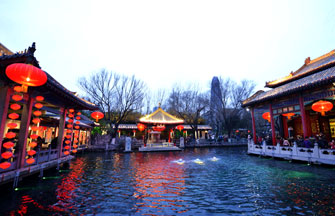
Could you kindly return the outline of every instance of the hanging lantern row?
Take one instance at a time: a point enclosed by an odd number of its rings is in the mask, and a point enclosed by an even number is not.
[[[4,149],[7,149],[1,154],[1,158],[7,160],[0,163],[0,168],[3,169],[7,169],[11,166],[11,162],[10,161],[13,156],[12,149],[15,146],[14,139],[16,137],[16,133],[12,132],[7,132],[4,137],[8,140],[2,144]],[[7,116],[12,120],[14,120],[19,118],[19,116],[15,111],[21,110],[21,105],[17,103],[18,101],[22,100],[23,96],[20,94],[21,90],[21,86],[16,86],[12,89],[14,89],[14,93],[11,98],[15,102],[9,106],[10,109],[14,111],[13,113],[11,113]],[[10,129],[8,130],[17,128],[17,124],[13,122],[7,123],[7,127]]]
[[[29,143],[30,150],[27,151],[28,159],[27,157],[26,163],[29,164],[33,164],[35,161],[34,154],[35,156],[36,152],[34,149],[37,145],[38,131],[40,129],[39,124],[41,120],[40,119],[41,114],[42,116],[42,112],[38,109],[41,109],[43,106],[41,102],[45,99],[44,98],[43,96],[36,96],[35,98],[36,102],[34,105],[34,106],[36,109],[37,110],[33,111],[33,115],[34,117],[32,121],[35,124],[31,127],[32,133],[29,137],[33,140]]]
[[[79,140],[78,142],[78,137],[77,132],[78,132],[79,135],[79,131],[80,125],[79,127],[80,122],[78,120],[82,119],[81,118],[81,112],[77,112],[76,117],[76,121],[74,122],[75,126],[73,127],[77,130],[74,134],[75,134],[74,137],[73,143],[72,147],[75,148],[71,151],[74,153],[77,153],[78,144]]]
[[[104,117],[104,114],[101,112],[100,111],[96,111],[96,112],[91,113],[91,117],[97,121],[95,122],[97,122]]]
[[[65,155],[69,155],[71,150],[71,142],[73,130],[74,113],[74,109],[69,109],[68,118],[68,124],[66,126],[67,130],[66,128],[65,142],[64,140],[65,145],[64,146],[64,150],[63,154]]]
[[[333,106],[333,104],[331,102],[327,101],[319,100],[321,101],[316,102],[312,104],[312,110],[317,111],[315,112],[320,112],[322,116],[325,116],[325,112],[332,110]]]

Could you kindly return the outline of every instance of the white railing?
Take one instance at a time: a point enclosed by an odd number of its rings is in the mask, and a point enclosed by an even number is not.
[[[297,143],[296,145],[295,141],[293,146],[281,146],[278,144],[275,146],[270,146],[263,142],[262,145],[258,144],[254,144],[253,140],[248,140],[248,154],[255,154],[264,156],[268,156],[290,160],[295,160],[306,161],[309,163],[335,165],[335,149],[320,149],[317,143],[315,143],[313,148],[297,147]]]

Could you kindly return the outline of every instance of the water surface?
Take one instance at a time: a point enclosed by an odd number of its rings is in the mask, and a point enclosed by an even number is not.
[[[188,149],[182,152],[142,153],[98,153],[80,154],[72,161],[69,170],[48,171],[43,179],[29,178],[20,183],[17,191],[12,191],[1,188],[0,207],[0,215],[334,215],[335,199],[335,169],[293,163],[246,155],[246,148],[239,147],[235,148],[208,148]],[[184,162],[176,163],[180,158]],[[218,160],[211,160],[215,156]]]

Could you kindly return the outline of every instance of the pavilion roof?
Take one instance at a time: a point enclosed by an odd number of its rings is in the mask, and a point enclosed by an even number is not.
[[[184,123],[184,120],[178,118],[166,112],[160,107],[158,107],[158,109],[152,113],[148,115],[141,118],[140,119],[139,121],[143,123],[160,124],[180,124]]]
[[[277,79],[273,81],[267,82],[266,83],[265,87],[274,88],[304,77],[320,71],[333,66],[335,65],[335,50],[332,50],[332,51],[310,61],[310,57],[306,58],[304,65],[300,67],[297,71],[291,73],[285,77]]]
[[[273,99],[285,96],[310,89],[312,88],[321,87],[335,82],[335,66],[328,68],[324,70],[319,71],[316,73],[312,73],[309,75],[304,77],[285,84],[279,86],[268,91],[262,92],[264,91],[259,91],[249,98],[242,102],[242,107],[252,106],[252,105]]]

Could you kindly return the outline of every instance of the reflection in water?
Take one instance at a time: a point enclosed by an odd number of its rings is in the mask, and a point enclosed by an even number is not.
[[[176,159],[173,156],[167,157],[162,154],[153,156],[149,155],[146,163],[141,163],[145,160],[142,153],[137,159],[141,156],[140,163],[134,159],[132,166],[135,167],[134,177],[135,183],[135,191],[133,195],[139,201],[135,203],[136,212],[144,211],[155,213],[164,212],[164,208],[170,209],[174,206],[182,207],[184,201],[179,198],[185,188],[184,172],[183,167],[170,163],[170,160]]]
[[[69,172],[52,172],[46,175],[44,179],[28,179],[20,183],[19,191],[10,191],[4,194],[1,188],[0,205],[0,215],[175,215],[179,214],[184,215],[242,215],[334,215],[335,198],[334,194],[335,188],[334,169],[291,163],[264,158],[246,156],[245,148],[231,148],[213,149],[201,148],[182,152],[148,153],[133,153],[129,154],[115,153],[92,153],[78,156],[71,163]],[[200,160],[203,164],[194,163]]]

